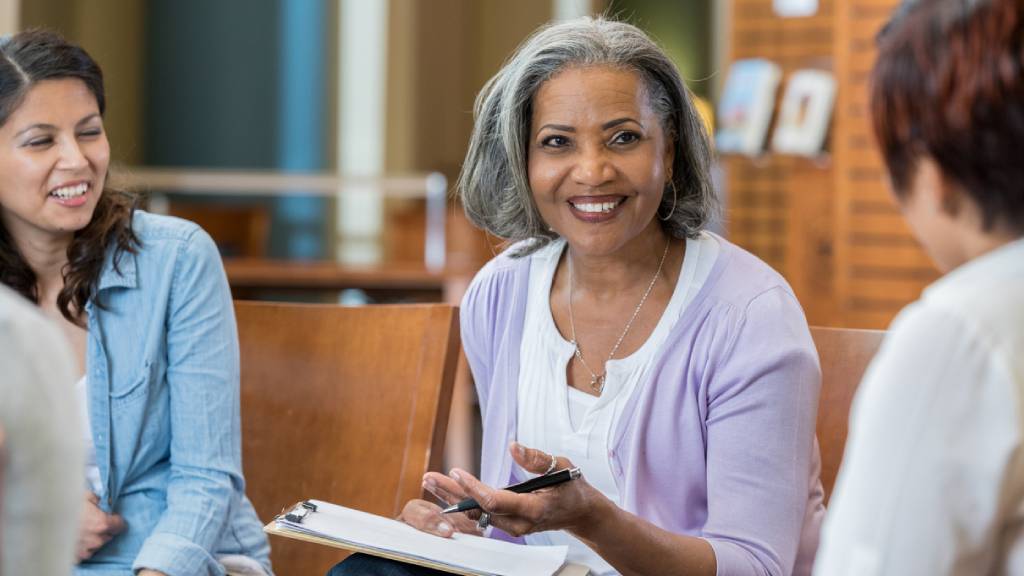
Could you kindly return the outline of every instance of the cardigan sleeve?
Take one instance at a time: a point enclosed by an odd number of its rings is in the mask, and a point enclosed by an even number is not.
[[[817,356],[803,313],[794,296],[782,286],[776,286],[751,299],[730,329],[711,362],[706,415],[707,455],[708,517],[702,535],[715,549],[719,576],[754,575],[788,576],[792,571],[801,538],[810,487],[820,375]]]

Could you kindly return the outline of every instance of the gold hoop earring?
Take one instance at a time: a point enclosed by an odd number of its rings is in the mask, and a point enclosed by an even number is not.
[[[669,182],[673,192],[673,202],[672,207],[668,215],[663,217],[659,215],[659,219],[663,221],[668,221],[673,216],[676,206],[678,198],[677,189],[675,185],[673,180],[670,179]]]

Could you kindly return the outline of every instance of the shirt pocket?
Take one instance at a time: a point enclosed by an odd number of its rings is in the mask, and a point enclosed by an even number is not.
[[[121,406],[132,403],[147,396],[149,391],[152,387],[154,381],[157,364],[151,360],[147,360],[142,368],[133,374],[133,378],[128,379],[124,382],[112,382],[110,396],[111,404]]]

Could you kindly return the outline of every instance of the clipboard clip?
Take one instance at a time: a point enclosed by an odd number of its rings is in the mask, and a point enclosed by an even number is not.
[[[283,515],[285,520],[295,523],[300,523],[311,513],[317,511],[317,506],[307,500],[296,504],[289,509],[282,510]]]

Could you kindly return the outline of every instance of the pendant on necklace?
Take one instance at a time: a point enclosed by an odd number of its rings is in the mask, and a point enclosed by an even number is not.
[[[591,389],[596,393],[600,394],[603,388],[605,381],[605,374],[600,376],[592,376],[590,384]]]

